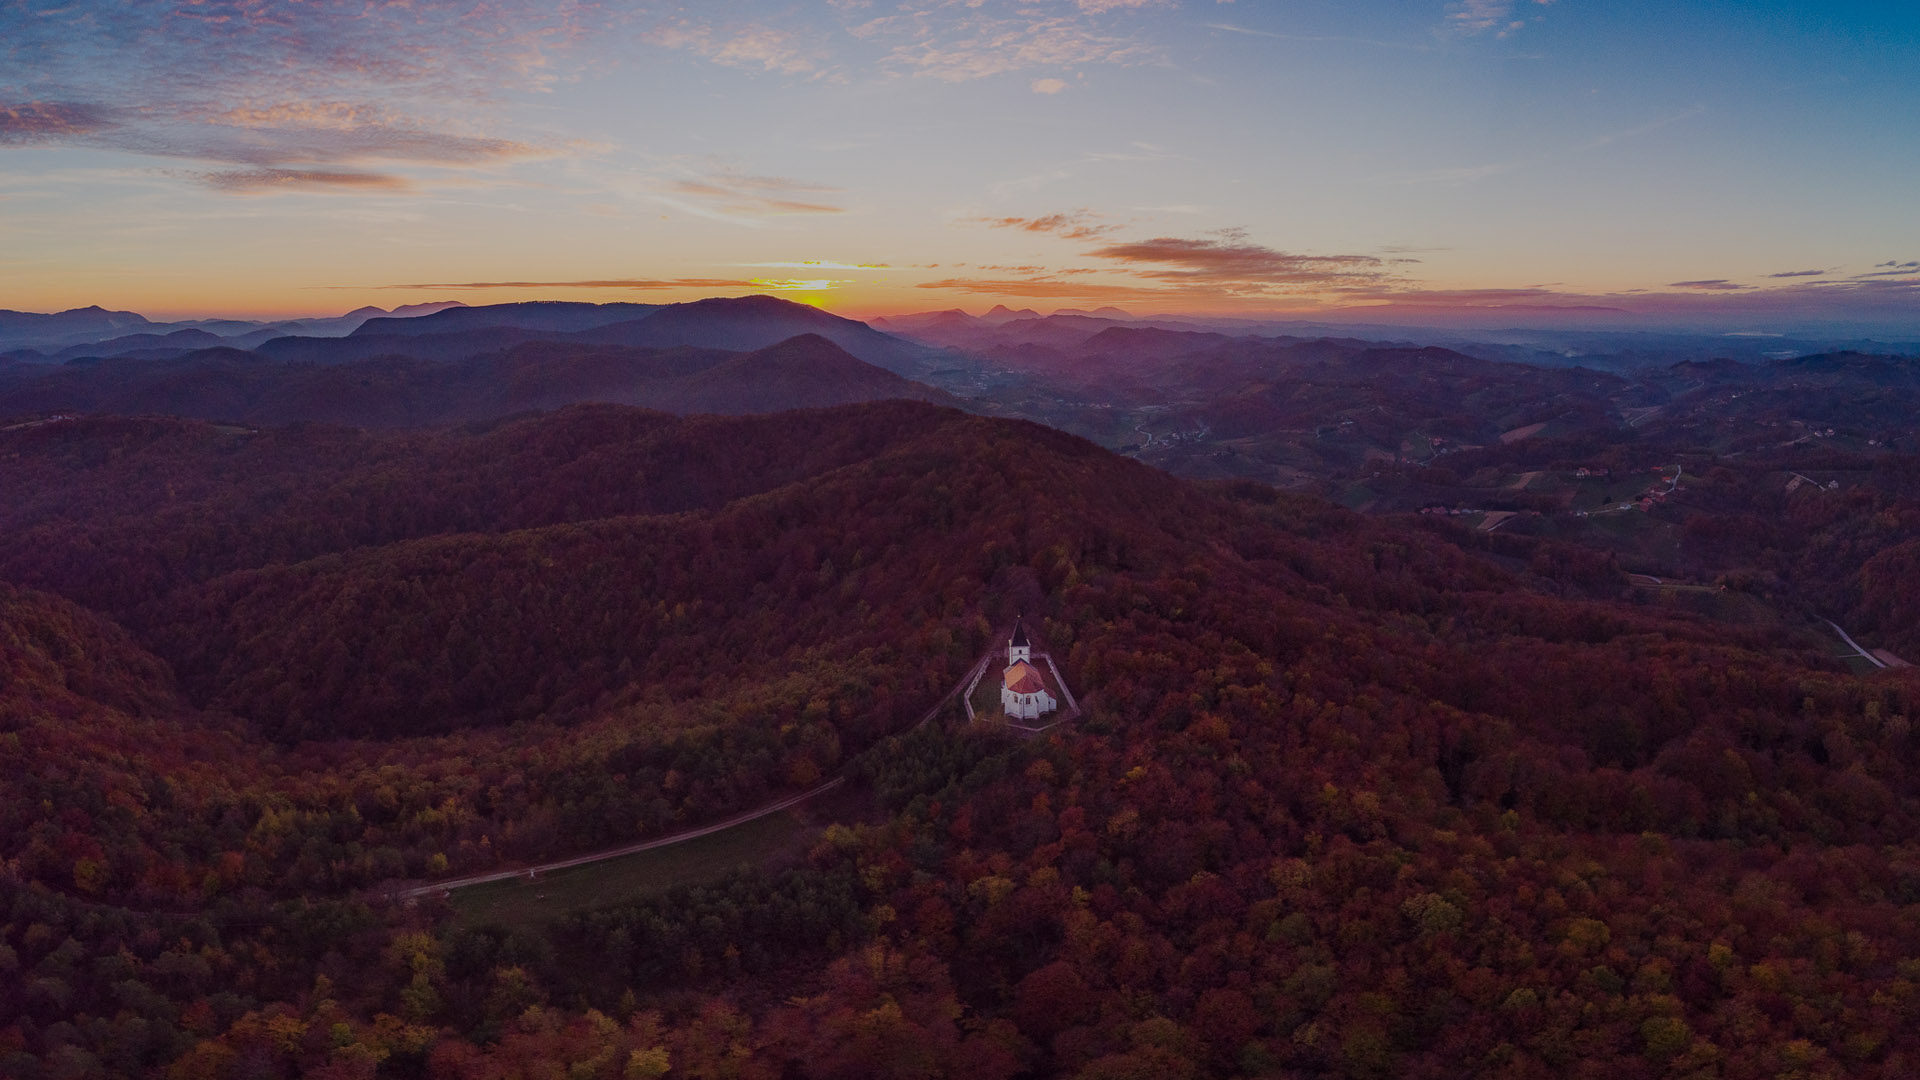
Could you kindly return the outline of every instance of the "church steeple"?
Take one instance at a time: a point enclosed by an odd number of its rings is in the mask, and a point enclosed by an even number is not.
[[[1045,675],[1032,663],[1032,646],[1022,618],[1017,618],[1007,644],[1008,662],[1002,676],[1001,702],[1008,719],[1033,720],[1057,708],[1057,702],[1048,690]]]

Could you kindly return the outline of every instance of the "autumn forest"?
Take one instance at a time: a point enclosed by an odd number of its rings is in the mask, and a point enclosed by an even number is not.
[[[815,388],[828,362],[845,403],[677,399],[644,409],[589,385],[566,402],[456,410],[448,388],[568,357],[655,387],[670,344],[488,352],[484,370],[416,360],[433,409],[404,424],[187,408],[90,408],[14,398],[0,453],[0,1076],[38,1078],[996,1078],[1909,1077],[1920,1064],[1920,676],[1846,660],[1814,616],[1831,614],[1910,654],[1920,459],[1896,447],[1780,451],[1811,486],[1780,494],[1775,461],[1720,448],[1693,427],[1605,439],[1605,402],[1582,424],[1382,467],[1378,454],[1289,490],[1184,451],[1152,464],[995,403],[886,374],[817,337],[777,352],[674,353],[694,372],[746,358]],[[1082,714],[1035,738],[965,714],[953,692],[1019,617],[1072,680]],[[1379,390],[1410,409],[1452,386],[1459,413],[1521,409],[1557,375],[1431,355],[1395,359],[1430,389]],[[1604,528],[1579,502],[1486,477],[1635,474],[1664,459],[1675,499]],[[447,890],[423,886],[671,837],[821,788],[793,809],[687,844],[536,879]],[[290,379],[353,389],[359,361],[244,371],[259,395]],[[1460,499],[1506,491],[1513,522],[1429,511]]]

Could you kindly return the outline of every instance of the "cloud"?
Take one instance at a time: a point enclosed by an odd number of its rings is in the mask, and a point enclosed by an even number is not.
[[[882,68],[956,83],[1030,69],[1071,69],[1091,65],[1135,65],[1158,61],[1159,51],[1145,40],[1104,31],[1096,25],[1111,10],[1168,6],[1160,3],[1083,0],[1069,14],[1041,5],[992,3],[987,0],[923,0],[903,5],[899,11],[847,27],[854,37],[876,43],[888,50],[880,62]]]
[[[725,171],[714,171],[698,177],[672,180],[665,183],[664,194],[691,198],[703,204],[706,210],[718,216],[749,215],[836,214],[844,212],[844,207],[820,200],[820,196],[841,193],[844,189],[777,177],[746,175]]]
[[[1512,11],[1512,0],[1463,0],[1451,6],[1446,18],[1450,27],[1462,33],[1477,34],[1506,24]]]
[[[1110,11],[1122,9],[1166,8],[1175,6],[1172,0],[1075,0],[1076,5],[1081,11],[1091,14],[1103,14]]]
[[[1249,28],[1225,23],[1205,23],[1205,28],[1246,35],[1257,36],[1279,39],[1286,39],[1290,36],[1277,33]]]
[[[191,174],[219,190],[242,191],[283,184],[278,178],[295,176],[303,165],[315,176],[366,176],[347,167],[373,162],[441,167],[481,166],[552,155],[556,152],[517,141],[433,130],[383,107],[334,102],[280,102],[270,105],[239,104],[217,110],[179,109],[151,105],[136,112],[85,103],[51,106],[44,103],[0,108],[0,144],[56,143],[159,157],[252,167],[252,171]]]
[[[337,106],[334,112],[319,111],[337,118],[325,123],[269,122],[253,112],[248,123],[218,123],[164,132],[127,133],[105,141],[120,148],[167,156],[194,157],[248,164],[341,163],[372,161],[408,162],[437,166],[474,165],[551,156],[554,151],[515,141],[432,130],[385,113],[379,121],[350,119],[369,111],[367,107]],[[301,113],[311,108],[297,103],[278,106],[271,113]]]
[[[1799,281],[1767,288],[1727,289],[1670,286],[1662,291],[1582,293],[1544,284],[1511,288],[1427,289],[1414,282],[1384,277],[1372,283],[1348,281],[1298,291],[1290,287],[1275,291],[1178,282],[1115,282],[1077,270],[1030,267],[980,267],[993,274],[922,282],[918,288],[1009,299],[1135,301],[1209,305],[1231,301],[1243,310],[1284,311],[1371,322],[1472,327],[1535,325],[1617,326],[1655,324],[1713,329],[1751,329],[1758,324],[1789,329],[1811,323],[1846,324],[1856,328],[1882,327],[1890,332],[1913,333],[1920,304],[1920,279],[1889,280]]]
[[[1494,31],[1496,37],[1505,38],[1525,27],[1528,20],[1514,17],[1515,0],[1461,0],[1449,5],[1445,26],[1457,34],[1472,36]],[[1546,7],[1553,0],[1532,0],[1533,6]]]
[[[851,264],[828,260],[802,260],[785,262],[767,262],[736,264],[758,269],[791,269],[890,272],[896,268],[885,263],[859,264]]]
[[[1423,184],[1430,183],[1463,184],[1508,172],[1547,159],[1543,156],[1539,158],[1486,163],[1470,166],[1444,167],[1401,174],[1388,178],[1388,182],[1399,184]]]
[[[1175,0],[898,0],[879,6],[867,0],[830,0],[837,27],[808,21],[805,4],[780,7],[713,0],[703,5],[684,5],[643,32],[640,39],[658,47],[686,52],[718,65],[803,77],[845,81],[853,62],[838,46],[847,44],[835,31],[867,46],[862,62],[886,74],[911,74],[958,82],[1035,69],[1069,70],[1095,64],[1134,64],[1158,61],[1160,54],[1150,39],[1118,33],[1109,28],[1119,16],[1179,7]],[[1042,76],[1029,84],[1038,93],[1056,93],[1070,85],[1063,77]]]
[[[1103,267],[978,266],[975,275],[920,282],[919,289],[1020,300],[1132,301],[1211,306],[1230,303],[1242,310],[1321,314],[1342,319],[1414,325],[1488,327],[1532,325],[1594,326],[1665,325],[1719,330],[1764,328],[1790,330],[1822,323],[1862,331],[1914,334],[1920,303],[1920,260],[1885,262],[1870,274],[1828,280],[1823,273],[1786,272],[1779,284],[1760,288],[1724,279],[1685,280],[1655,289],[1590,294],[1547,283],[1505,288],[1437,289],[1397,274],[1388,260],[1356,255],[1307,256],[1251,243],[1236,230],[1198,238],[1159,238],[1100,246],[1085,254],[1108,262]],[[991,219],[990,224],[1025,229],[1028,218]]]
[[[1829,271],[1817,269],[1808,269],[1768,274],[1769,278],[1777,279],[1798,278],[1824,276]]]
[[[355,131],[365,127],[390,125],[395,115],[386,107],[351,103],[314,101],[310,102],[282,102],[268,105],[248,104],[237,105],[208,118],[215,124],[252,129],[295,129],[341,131]]]
[[[1037,217],[1003,217],[978,219],[995,228],[1015,228],[1026,232],[1051,234],[1074,240],[1093,239],[1117,230],[1117,225],[1094,223],[1101,215],[1085,208],[1077,210],[1055,213]]]
[[[799,34],[759,23],[732,26],[701,23],[685,18],[657,27],[643,35],[643,40],[660,47],[686,51],[719,65],[793,75],[819,75],[827,65],[824,50],[817,46],[802,43]]]
[[[1092,162],[1136,162],[1170,160],[1192,160],[1182,155],[1176,154],[1154,144],[1136,140],[1131,143],[1132,150],[1120,151],[1090,151],[1082,155],[1081,161]]]
[[[633,279],[629,278],[563,281],[490,281],[455,283],[392,284],[366,287],[384,290],[482,290],[505,289],[626,289],[633,290],[700,289],[731,289],[752,287],[753,283],[744,280],[693,278],[671,279]]]
[[[9,105],[0,105],[0,146],[63,140],[96,133],[114,126],[110,110],[102,106],[84,103],[37,101],[27,101]]]
[[[402,193],[414,190],[414,184],[406,178],[387,174],[352,171],[306,170],[263,168],[248,170],[231,170],[200,173],[195,178],[207,186],[222,191],[247,194],[302,191]]]
[[[1120,272],[1155,284],[1107,284],[1061,281],[1060,277],[1101,271],[1055,269],[1026,276],[1029,283],[1055,290],[1044,295],[1114,296],[1277,297],[1376,287],[1394,279],[1389,262],[1379,256],[1359,254],[1309,255],[1288,252],[1247,241],[1244,229],[1226,229],[1202,238],[1159,237],[1146,240],[1106,243],[1084,253],[1113,265],[1105,273]],[[994,217],[975,219],[987,225],[1081,241],[1098,240],[1120,227],[1098,221],[1103,215],[1083,208],[1035,217]],[[995,290],[1007,287],[1006,279],[990,279]],[[987,288],[979,279],[965,279],[974,282],[969,288]]]
[[[1701,291],[1728,291],[1748,289],[1752,286],[1734,283],[1724,279],[1704,279],[1669,283],[1668,287]]]
[[[1232,24],[1211,22],[1203,24],[1204,28],[1243,35],[1261,37],[1278,40],[1317,43],[1342,43],[1366,45],[1384,48],[1429,52],[1430,45],[1418,42],[1402,42],[1342,35],[1304,35],[1280,33],[1250,28]]]
[[[1238,291],[1266,291],[1278,287],[1299,291],[1336,286],[1369,284],[1381,280],[1386,274],[1384,261],[1377,256],[1353,254],[1331,255],[1300,255],[1246,242],[1238,232],[1229,232],[1217,240],[1166,237],[1104,246],[1087,254],[1126,265],[1138,275],[1180,285],[1205,286]]]
[[[372,160],[467,168],[550,153],[491,133],[488,106],[508,92],[536,92],[557,79],[551,58],[610,26],[617,13],[594,0],[501,0],[482,6],[443,0],[367,4],[360,0],[193,0],[185,3],[127,4],[106,0],[67,0],[57,5],[0,4],[0,71],[27,104],[0,107],[0,144],[55,142],[155,156],[277,169],[347,175],[342,166]]]
[[[1767,288],[1726,288],[1720,280],[1674,283],[1665,290],[1591,294],[1541,287],[1514,289],[1435,290],[1393,285],[1347,291],[1338,297],[1338,312],[1371,320],[1444,321],[1483,326],[1510,325],[1517,319],[1616,324],[1625,319],[1674,325],[1750,329],[1757,323],[1786,328],[1821,322],[1884,326],[1902,333],[1913,333],[1916,310],[1920,310],[1920,279],[1899,280],[1803,280]]]
[[[39,82],[122,91],[109,99],[133,102],[214,102],[269,88],[293,98],[319,97],[343,87],[378,88],[450,101],[495,96],[503,89],[535,89],[551,81],[550,56],[603,31],[616,19],[616,7],[579,0],[501,0],[484,6],[445,0],[369,4],[361,0],[194,0],[182,3],[125,4],[116,0],[67,0],[57,6],[10,4],[0,9],[0,32],[12,68]]]

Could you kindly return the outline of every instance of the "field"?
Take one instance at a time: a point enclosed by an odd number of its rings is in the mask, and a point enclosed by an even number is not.
[[[744,865],[759,865],[786,849],[797,849],[809,826],[791,812],[781,812],[680,844],[556,872],[531,882],[521,879],[479,885],[457,891],[451,897],[457,926],[497,923],[516,928],[533,928],[563,914],[661,893],[677,885],[709,883]]]
[[[1005,665],[999,662],[990,662],[975,687],[969,699],[976,719],[981,720],[999,717],[1001,708],[999,694],[1001,687],[1001,673]]]

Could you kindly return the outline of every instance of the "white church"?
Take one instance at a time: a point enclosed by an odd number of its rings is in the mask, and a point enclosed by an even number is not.
[[[1001,699],[1005,714],[1011,719],[1032,720],[1057,708],[1057,700],[1047,692],[1041,673],[1031,662],[1031,646],[1022,619],[1017,618],[1008,646],[1008,665],[1004,672]]]

